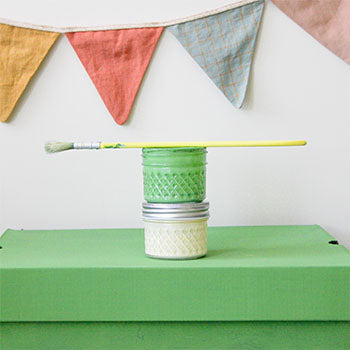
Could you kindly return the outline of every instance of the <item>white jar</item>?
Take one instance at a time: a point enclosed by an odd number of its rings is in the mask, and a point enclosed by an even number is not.
[[[204,256],[207,252],[207,223],[209,216],[209,202],[202,202],[200,203],[179,203],[175,204],[163,203],[143,203],[143,218],[145,225],[144,231],[145,237],[145,251],[146,255],[154,258],[171,259],[195,259]]]

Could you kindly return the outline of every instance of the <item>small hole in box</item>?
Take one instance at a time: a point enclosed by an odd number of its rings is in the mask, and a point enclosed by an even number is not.
[[[4,247],[0,246],[0,250],[1,249]]]
[[[338,245],[339,244],[337,240],[332,240],[328,242],[329,244]]]

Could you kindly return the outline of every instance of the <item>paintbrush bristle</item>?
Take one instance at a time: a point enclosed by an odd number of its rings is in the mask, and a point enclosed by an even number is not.
[[[47,142],[45,145],[45,151],[48,153],[54,153],[61,152],[67,150],[73,149],[73,142]]]

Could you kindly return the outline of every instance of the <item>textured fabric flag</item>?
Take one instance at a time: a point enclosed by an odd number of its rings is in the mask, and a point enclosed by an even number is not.
[[[97,89],[108,110],[118,124],[123,124],[127,120],[140,85],[153,53],[164,27],[156,27],[154,28],[144,28],[102,31],[95,31],[68,33],[66,35]]]
[[[306,31],[323,45],[350,65],[350,0],[289,0],[272,0],[275,5],[279,7],[282,11]]]
[[[207,74],[235,107],[241,107],[245,96],[252,60],[255,44],[264,5],[264,1],[258,1],[228,11],[213,15],[204,18],[182,23],[169,27],[169,29],[176,37],[193,58]]]
[[[0,24],[0,121],[5,122],[10,116],[18,100],[50,49],[60,34],[56,33],[23,28],[2,24]]]

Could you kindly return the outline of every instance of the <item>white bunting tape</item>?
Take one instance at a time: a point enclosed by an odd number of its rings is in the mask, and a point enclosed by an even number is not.
[[[261,0],[242,0],[237,2],[215,9],[203,12],[199,14],[186,17],[178,19],[161,22],[153,22],[133,24],[127,24],[95,26],[90,26],[86,27],[82,26],[54,27],[56,26],[39,25],[11,20],[0,18],[0,23],[24,28],[46,31],[61,33],[75,32],[92,31],[112,30],[123,29],[141,28],[154,27],[164,27],[186,22],[206,17],[230,10],[239,7]]]

